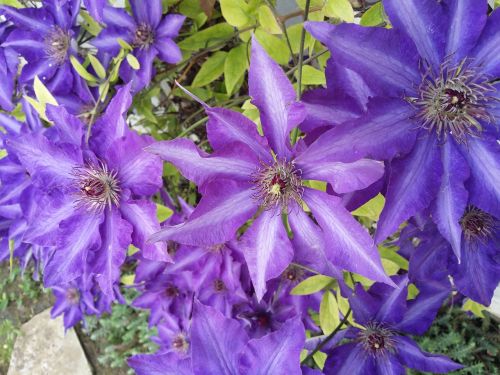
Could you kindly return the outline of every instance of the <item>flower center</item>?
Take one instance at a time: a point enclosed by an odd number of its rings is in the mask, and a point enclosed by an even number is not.
[[[57,26],[45,37],[45,51],[48,57],[59,65],[63,63],[66,59],[71,42],[71,37],[69,32],[65,31]]]
[[[445,139],[451,134],[457,142],[465,144],[468,136],[479,136],[483,130],[481,122],[494,123],[494,116],[490,113],[491,103],[499,100],[491,94],[497,90],[487,76],[468,66],[466,58],[461,62],[455,66],[446,61],[441,65],[439,75],[435,74],[431,68],[427,69],[418,88],[419,98],[407,98],[418,110],[417,116],[422,122],[421,127],[430,131],[435,131],[439,139]]]
[[[492,236],[493,229],[495,225],[495,221],[493,217],[489,214],[476,207],[472,206],[468,206],[465,212],[460,221],[464,236],[467,241],[483,240],[487,239]]]
[[[176,351],[183,352],[187,352],[189,348],[189,343],[185,335],[186,334],[180,333],[172,340],[172,346]]]
[[[120,193],[121,191],[117,177],[116,172],[108,170],[107,166],[102,163],[98,165],[89,164],[85,167],[77,168],[75,173],[78,187],[79,189],[77,202],[82,204],[91,210],[102,211],[106,207],[117,206],[119,203]]]
[[[224,281],[220,279],[216,279],[213,284],[214,290],[217,292],[222,292],[226,290],[226,287]]]
[[[277,161],[271,165],[265,165],[253,175],[253,180],[256,192],[254,196],[261,201],[264,208],[269,209],[278,206],[287,211],[291,200],[301,204],[303,189],[301,175],[301,171],[295,168],[293,162],[281,161]]]
[[[68,288],[66,292],[66,298],[71,304],[75,305],[79,304],[80,294],[79,296],[79,291],[75,288]]]
[[[175,285],[171,284],[167,286],[165,290],[165,295],[170,298],[174,298],[178,296],[179,294],[179,290]]]
[[[371,354],[381,354],[385,351],[392,351],[394,347],[393,332],[379,324],[376,323],[367,325],[366,329],[360,332],[358,337],[362,344],[364,349]]]
[[[155,35],[154,31],[150,25],[143,23],[137,27],[134,35],[134,39],[131,45],[135,48],[141,48],[143,49],[148,48],[154,43]]]
[[[298,281],[302,279],[304,274],[303,270],[298,267],[294,265],[291,265],[287,267],[287,269],[283,272],[282,277],[285,279],[293,283]]]

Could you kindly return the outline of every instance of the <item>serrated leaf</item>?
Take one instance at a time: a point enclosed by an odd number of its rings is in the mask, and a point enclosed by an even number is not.
[[[385,21],[385,14],[383,8],[382,2],[378,2],[368,9],[363,15],[360,20],[360,25],[370,27],[378,26],[382,25]]]
[[[326,291],[323,296],[320,306],[319,317],[321,329],[323,330],[324,334],[328,335],[334,331],[336,327],[340,324],[339,309],[337,302],[334,295],[330,291]]]
[[[378,195],[366,203],[362,206],[352,212],[353,215],[358,216],[366,217],[373,221],[377,221],[384,206],[385,202],[385,198],[380,194]]]
[[[330,277],[323,275],[314,275],[304,280],[297,285],[291,290],[290,294],[295,295],[309,295],[317,292],[330,285],[332,285],[337,281]]]
[[[35,95],[38,101],[39,102],[45,107],[46,104],[58,105],[57,101],[40,79],[36,76],[35,75],[34,82],[34,89]]]
[[[98,81],[96,77],[95,77],[86,70],[84,66],[80,63],[76,57],[72,55],[71,57],[70,55],[70,60],[73,67],[80,76],[87,81],[92,82],[96,82]]]
[[[160,223],[166,220],[167,219],[171,216],[172,216],[173,212],[170,208],[160,204],[156,203],[157,212],[157,216],[158,220]]]
[[[244,27],[250,22],[248,4],[243,0],[219,0],[221,8],[222,14],[227,23],[238,28]]]
[[[354,22],[354,11],[351,4],[349,0],[327,0],[324,9],[325,15],[329,17],[337,18],[343,21],[348,22]]]
[[[135,70],[139,70],[140,68],[140,63],[136,57],[132,54],[130,53],[126,55],[126,58],[128,64],[129,64],[131,68]]]
[[[285,41],[279,38],[274,35],[270,34],[261,28],[258,28],[255,33],[256,38],[269,55],[277,62],[282,65],[288,64],[290,57],[290,52],[287,46]]]
[[[262,5],[258,10],[258,16],[259,24],[268,32],[272,34],[282,34],[282,30],[277,21],[271,9],[266,5]]]
[[[227,56],[227,52],[218,51],[205,61],[201,67],[199,71],[195,77],[192,84],[193,87],[201,87],[206,85],[212,82],[218,78],[223,74],[224,70],[224,63]]]
[[[248,59],[247,46],[244,44],[242,44],[230,50],[225,60],[224,67],[224,80],[227,92],[230,96],[237,84],[245,74],[245,73],[248,68]]]
[[[100,79],[104,79],[106,77],[106,73],[105,69],[98,59],[94,56],[90,54],[88,56],[90,63],[94,69],[96,73]]]
[[[325,72],[308,65],[306,65],[302,67],[302,84],[307,85],[322,85],[326,84]],[[295,74],[297,78],[298,76],[298,70]]]
[[[178,45],[180,48],[186,51],[195,51],[204,48],[210,47],[221,42],[230,38],[234,33],[234,29],[229,25],[225,23],[220,23],[213,26],[207,28],[201,31],[195,33],[191,36],[179,42]]]

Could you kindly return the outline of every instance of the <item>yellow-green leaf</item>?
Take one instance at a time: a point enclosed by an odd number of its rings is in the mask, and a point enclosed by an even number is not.
[[[258,16],[259,24],[268,32],[272,34],[282,34],[282,30],[277,21],[271,9],[266,5],[262,5],[258,11]]]
[[[321,329],[323,330],[324,334],[328,335],[334,331],[336,327],[340,324],[339,309],[337,302],[334,295],[330,291],[326,291],[323,296],[320,306],[319,316]]]
[[[240,28],[246,26],[250,21],[247,3],[243,0],[220,0],[222,14],[227,23],[233,26]]]
[[[76,71],[81,77],[90,82],[97,82],[97,78],[95,77],[86,70],[84,66],[80,63],[76,57],[72,55],[71,57],[70,55],[70,60],[72,65]]]
[[[307,65],[305,65],[302,69],[302,84],[307,85],[322,85],[326,83],[325,73],[322,71],[311,66]],[[298,77],[298,71],[294,74]]]
[[[133,285],[135,280],[135,274],[128,274],[121,276],[120,280],[122,284],[127,285]]]
[[[396,252],[395,248],[387,247],[380,245],[379,244],[378,249],[382,258],[388,259],[397,264],[401,269],[408,270],[408,260],[403,257]]]
[[[126,55],[126,59],[131,68],[135,70],[139,70],[140,68],[140,63],[137,59],[133,54],[130,53]]]
[[[87,31],[92,35],[97,36],[103,28],[99,25],[99,23],[94,20],[87,11],[80,10],[80,14],[84,21],[82,25],[85,29]]]
[[[201,87],[206,85],[212,82],[218,78],[223,74],[224,70],[225,60],[227,56],[227,52],[218,51],[205,61],[201,67],[199,71],[195,77],[192,84],[193,87]]]
[[[317,351],[313,356],[314,361],[318,367],[322,370],[326,361],[327,357],[327,354],[320,351]]]
[[[416,298],[419,293],[419,291],[415,284],[411,283],[408,286],[407,300],[411,300]]]
[[[360,24],[367,27],[374,26],[378,26],[382,25],[385,21],[385,14],[383,8],[382,2],[380,1],[368,9],[363,15],[360,20]]]
[[[169,218],[173,213],[173,212],[170,208],[163,205],[157,203],[156,205],[157,211],[157,217],[160,223],[161,222],[162,222]]]
[[[290,57],[290,52],[287,46],[285,41],[279,38],[274,35],[270,34],[261,28],[258,28],[255,33],[256,38],[270,56],[277,62],[282,65],[288,64]]]
[[[244,44],[242,44],[230,50],[225,60],[224,67],[224,80],[226,88],[227,93],[231,95],[238,82],[241,80],[245,73],[248,68],[248,59],[247,46]]]
[[[304,280],[297,285],[289,292],[293,295],[307,295],[315,293],[330,285],[332,285],[336,282],[333,278],[323,275],[314,275]]]
[[[96,73],[100,79],[104,79],[106,77],[106,73],[105,69],[98,59],[94,56],[90,54],[88,56],[90,62]]]
[[[470,299],[467,299],[463,305],[462,308],[463,310],[472,312],[475,316],[479,317],[484,318],[484,316],[483,311],[486,310],[486,307]]]
[[[47,88],[43,83],[38,77],[39,76],[35,76],[34,81],[34,89],[35,95],[38,101],[45,107],[46,104],[58,105],[57,101],[56,100]]]
[[[221,42],[230,38],[234,33],[234,29],[229,25],[225,23],[220,23],[213,26],[207,28],[201,31],[195,33],[191,36],[185,39],[178,43],[180,48],[186,51],[195,51],[204,48],[210,47]]]
[[[139,251],[139,248],[135,247],[134,245],[130,244],[128,248],[127,254],[129,255],[127,256],[131,256],[133,255]]]
[[[351,4],[349,0],[327,0],[324,9],[326,16],[331,17],[337,18],[343,21],[348,22],[354,22],[354,11]]]
[[[378,195],[359,208],[352,212],[353,215],[365,217],[369,218],[370,220],[377,221],[384,206],[385,202],[385,198],[380,194]]]
[[[45,105],[37,101],[37,100],[26,95],[24,97],[27,102],[36,110],[39,115],[43,120],[48,121],[48,120],[45,113]]]
[[[127,42],[121,38],[117,38],[117,41],[122,48],[126,50],[131,50],[133,49],[131,45]]]

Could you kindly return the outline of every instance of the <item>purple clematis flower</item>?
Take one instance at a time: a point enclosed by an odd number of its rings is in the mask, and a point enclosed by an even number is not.
[[[12,48],[3,46],[7,37],[12,29],[6,22],[0,24],[0,102],[0,108],[11,112],[14,108],[12,97],[15,92],[14,89],[14,81],[17,71],[19,61],[18,60],[17,54]]]
[[[148,85],[154,73],[153,60],[157,55],[162,61],[172,64],[178,63],[183,57],[180,50],[173,40],[178,34],[185,19],[183,15],[169,14],[162,18],[162,0],[151,0],[146,2],[141,0],[130,0],[133,17],[124,10],[108,6],[103,9],[103,21],[107,27],[90,43],[98,48],[100,54],[106,53],[110,55],[116,55],[121,48],[117,39],[121,38],[133,47],[133,53],[140,63],[140,69],[136,71],[125,63],[121,65],[120,76],[127,82],[132,82],[132,88],[135,93]]]
[[[34,77],[38,76],[53,93],[67,93],[71,90],[74,80],[81,78],[73,72],[69,57],[77,53],[76,37],[78,30],[75,25],[80,6],[80,0],[63,1],[59,0],[44,0],[42,8],[24,8],[18,9],[7,6],[0,6],[0,14],[4,15],[13,25],[13,29],[2,46],[11,48],[24,57],[28,64],[23,67],[19,80],[23,84],[31,86]]]
[[[500,43],[500,11],[496,10],[487,17],[487,0],[382,0],[392,25],[393,29],[361,27],[353,24],[332,25],[325,23],[309,23],[306,27],[313,35],[328,46],[335,61],[361,75],[373,92],[366,114],[354,121],[349,121],[325,133],[305,152],[304,161],[318,155],[341,155],[344,161],[352,161],[365,156],[391,161],[385,206],[377,226],[376,242],[380,242],[396,231],[402,222],[429,207],[432,217],[443,236],[451,242],[455,254],[460,257],[462,232],[460,221],[466,210],[467,202],[495,216],[500,217],[500,147],[498,143],[498,117],[500,113],[500,59],[497,54]]]
[[[330,352],[323,371],[327,374],[351,375],[358,374],[392,374],[396,375],[405,374],[405,367],[427,372],[443,373],[456,370],[463,367],[444,356],[431,354],[421,351],[418,346],[411,338],[402,335],[403,332],[420,334],[427,329],[432,322],[432,317],[427,319],[428,314],[433,316],[440,306],[432,297],[421,296],[407,304],[407,288],[408,280],[407,276],[396,276],[392,278],[398,287],[392,288],[376,282],[367,293],[359,283],[356,287],[355,292],[349,298],[356,322],[364,327],[363,329],[351,327],[341,334],[352,341],[336,347]]]
[[[141,249],[144,257],[162,261],[171,260],[163,244],[148,244],[145,239],[159,228],[155,206],[151,201],[144,199],[155,193],[161,186],[161,163],[158,158],[141,150],[152,142],[152,138],[140,136],[128,129],[123,116],[131,102],[128,85],[117,92],[104,114],[92,128],[88,147],[84,141],[84,124],[61,107],[48,106],[47,117],[56,124],[51,129],[55,134],[56,139],[50,139],[40,132],[21,136],[7,141],[8,154],[16,155],[31,177],[33,185],[38,189],[35,212],[24,237],[24,242],[55,248],[44,269],[44,281],[47,286],[66,284],[82,275],[85,269],[95,276],[100,288],[108,297],[114,295],[114,285],[118,281],[120,267],[125,260],[128,246],[132,243]]]
[[[334,158],[319,157],[304,159],[298,148],[290,144],[290,131],[305,118],[305,108],[295,101],[296,96],[293,87],[279,65],[270,58],[254,39],[249,74],[250,94],[260,111],[264,137],[259,135],[255,124],[239,113],[220,108],[210,108],[204,104],[209,120],[207,126],[208,138],[214,151],[211,155],[201,151],[190,140],[182,139],[159,142],[148,147],[149,151],[174,164],[184,176],[197,184],[203,197],[185,224],[167,226],[151,237],[151,241],[170,240],[191,245],[216,245],[233,239],[238,229],[250,219],[257,216],[242,238],[242,247],[258,300],[262,298],[266,289],[266,281],[279,276],[294,258],[293,245],[302,259],[308,258],[319,272],[339,277],[338,267],[361,274],[375,280],[392,283],[383,270],[378,252],[370,236],[342,205],[340,198],[304,186],[305,180],[321,180],[331,184],[334,191],[340,194],[362,189],[377,181],[384,174],[383,163],[363,158],[352,163],[343,163]],[[295,238],[290,240],[282,220],[282,214],[286,214]],[[306,203],[319,225],[315,224],[302,208]]]
[[[304,329],[299,319],[293,319],[288,321],[277,331],[257,339],[249,339],[242,325],[236,320],[227,318],[215,309],[195,302],[191,328],[191,367],[188,360],[175,358],[172,354],[139,355],[129,359],[129,364],[140,375],[170,374],[219,375],[258,375],[283,373],[301,375],[300,354],[305,341],[305,334]]]
[[[421,230],[416,231],[412,236],[419,239],[419,243],[413,250],[410,257],[410,275],[413,279],[428,280],[436,279],[436,277],[447,280],[448,275],[452,276],[453,284],[459,292],[473,300],[486,306],[490,305],[494,291],[500,280],[500,224],[499,219],[474,206],[468,206],[464,215],[460,221],[463,233],[461,244],[461,262],[457,260],[448,241],[441,235],[432,221],[428,220]]]

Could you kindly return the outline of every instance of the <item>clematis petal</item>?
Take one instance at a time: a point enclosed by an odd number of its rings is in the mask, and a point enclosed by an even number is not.
[[[441,186],[434,203],[432,207],[432,217],[440,232],[450,243],[457,258],[460,259],[460,251],[462,231],[459,223],[467,204],[468,193],[464,186],[464,182],[469,178],[469,170],[466,160],[462,157],[453,140],[449,139],[441,148],[441,156],[443,167],[443,175],[441,181]]]
[[[205,306],[198,302],[195,302],[191,329],[192,366],[194,375],[205,375],[209,374],[228,375],[238,375],[238,355],[244,348],[248,339],[243,327],[237,320],[225,318],[219,311],[211,307]]]
[[[48,287],[70,282],[82,274],[85,266],[88,252],[97,250],[101,243],[101,237],[99,233],[99,227],[103,220],[103,215],[90,213],[83,210],[79,210],[74,215],[60,223],[60,232],[56,249],[48,262],[45,266],[44,279],[44,284]]]
[[[304,192],[303,198],[305,202],[311,210],[324,233],[326,246],[331,246],[334,257],[331,261],[334,265],[349,271],[357,273],[373,280],[383,282],[394,285],[391,279],[385,274],[378,251],[367,231],[360,225],[342,205],[340,198],[328,195],[325,193],[307,188]]]
[[[111,26],[104,29],[94,38],[89,41],[90,44],[97,48],[100,52],[104,52],[112,54],[117,54],[121,47],[118,41],[118,37],[130,44],[133,40],[132,35],[128,33],[124,33],[122,29],[115,28]]]
[[[254,37],[252,40],[252,49],[249,73],[249,93],[252,98],[252,102],[257,106],[260,112],[261,121],[264,134],[268,140],[271,147],[280,159],[290,157],[290,130],[299,123],[290,118],[294,111],[293,105],[296,99],[296,95],[292,85],[280,66],[273,60],[267,54]]]
[[[239,361],[239,374],[244,375],[263,375],[285,373],[291,375],[301,375],[300,362],[300,354],[303,348],[305,341],[305,332],[304,327],[299,318],[295,318],[284,323],[278,331],[273,332],[259,339],[253,339],[248,342]]]
[[[487,13],[488,5],[486,0],[448,0],[449,10],[449,24],[446,29],[447,31],[447,38],[446,55],[451,56],[452,60],[456,63],[460,62],[476,44],[487,21]]]
[[[158,51],[158,55],[161,60],[170,64],[174,64],[179,63],[182,59],[182,53],[180,49],[174,41],[169,37],[159,37],[155,42],[155,47]]]
[[[469,192],[469,198],[472,204],[480,208],[485,211],[492,213],[495,217],[500,217],[500,146],[494,137],[483,137],[482,139],[470,138],[466,146],[461,148],[462,154],[468,161],[471,174],[471,178],[467,181],[466,186]]]
[[[157,218],[156,211],[156,207],[154,203],[147,200],[139,200],[123,202],[120,206],[120,210],[124,218],[133,226],[132,243],[142,251],[142,254],[146,259],[165,262],[172,261],[168,253],[166,244],[162,242],[153,243],[149,243],[147,239],[161,228]]]
[[[104,213],[104,221],[100,229],[101,239],[101,243],[100,247],[95,254],[95,257],[92,262],[92,272],[96,274],[96,279],[103,293],[109,296],[113,296],[113,288],[120,277],[120,268],[125,260],[127,251],[131,241],[132,226],[125,220],[121,216],[119,211],[114,207]]]
[[[398,229],[399,225],[412,216],[427,208],[439,190],[442,172],[442,165],[440,161],[439,148],[437,144],[437,140],[432,136],[425,136],[418,140],[416,145],[412,152],[404,158],[394,161],[391,166],[389,182],[386,197],[386,203],[379,220],[375,237],[376,244],[381,242]]]
[[[19,26],[28,29],[44,33],[49,32],[50,26],[54,24],[53,20],[49,13],[45,9],[40,9],[26,8],[18,9],[8,6],[0,5],[0,14],[4,16],[10,21]]]
[[[135,19],[137,24],[147,24],[155,28],[159,23],[160,18],[162,14],[162,4],[161,0],[152,0],[145,2],[142,0],[130,0],[130,5]]]
[[[137,26],[133,18],[123,8],[119,8],[111,6],[106,6],[103,10],[103,15],[105,24],[109,27],[113,27],[122,28],[128,29],[134,32]],[[105,31],[106,29],[102,30]]]
[[[243,225],[257,210],[258,206],[253,198],[254,192],[248,184],[239,183],[229,180],[220,179],[207,184],[203,197],[198,205],[189,218],[187,222],[179,225],[165,227],[150,237],[149,241],[171,240],[189,245],[205,245],[209,246],[223,243],[233,238],[237,229]]]
[[[228,178],[243,181],[250,181],[253,173],[258,169],[259,165],[258,159],[254,155],[243,143],[233,143],[218,151],[209,155],[195,146],[193,142],[187,139],[179,138],[174,140],[157,142],[147,147],[147,151],[158,155],[164,160],[173,164],[179,169],[184,176],[198,185],[202,185],[210,180],[218,178]]]
[[[406,373],[405,369],[398,360],[397,357],[392,354],[381,356],[376,356],[375,358],[377,370],[377,375],[405,375]]]
[[[178,36],[180,30],[186,18],[185,16],[178,14],[167,14],[161,21],[159,25],[156,30],[157,37],[165,37],[173,39]]]
[[[442,4],[433,0],[407,0],[403,1],[393,0],[384,0],[384,7],[394,28],[408,35],[414,42],[421,56],[434,67],[438,67],[444,56],[446,28],[447,24],[447,17]]]
[[[341,194],[347,193],[363,189],[371,185],[378,180],[384,175],[384,164],[378,161],[367,159],[361,159],[351,163],[333,162],[321,162],[311,165],[306,165],[296,164],[302,171],[302,178],[307,179],[326,181],[330,183],[336,193]]]
[[[191,375],[192,373],[190,361],[188,358],[184,359],[180,359],[176,353],[166,353],[162,354],[134,355],[127,360],[127,362],[134,370],[138,375]]]
[[[406,300],[408,293],[408,275],[403,276],[393,276],[392,278],[396,285],[396,287],[392,288],[384,284],[375,284],[370,290],[370,294],[379,293],[384,297],[382,302],[374,318],[375,321],[380,322],[384,322],[392,324],[400,321],[401,320],[406,309]],[[382,288],[382,293],[379,292]]]
[[[326,374],[347,375],[354,375],[377,374],[374,359],[363,350],[362,346],[354,343],[348,343],[337,347],[332,351],[325,363],[324,371]]]
[[[432,354],[421,351],[417,344],[410,338],[402,336],[396,336],[394,338],[397,348],[397,356],[404,365],[415,370],[436,373],[445,373],[463,368],[463,366],[444,356]]]
[[[369,157],[378,160],[384,160],[391,159],[397,155],[409,152],[414,145],[417,133],[414,129],[415,125],[408,119],[413,115],[413,108],[400,100],[378,100],[370,101],[367,114],[355,120],[339,125],[323,134],[302,153],[296,159],[296,164],[311,165],[321,162],[351,162],[365,157]]]
[[[271,161],[271,154],[266,139],[258,134],[257,127],[254,123],[245,116],[240,113],[224,108],[211,108],[207,107],[206,111],[209,117],[207,124],[207,133],[210,144],[215,150],[221,149],[230,143],[236,142],[240,142],[247,145],[262,161]]]
[[[476,46],[470,55],[474,58],[474,63],[481,67],[481,69],[492,76],[496,76],[500,75],[500,63],[498,57],[500,50],[500,10],[497,8],[488,18],[486,25]],[[481,9],[481,6],[477,7]]]
[[[257,298],[260,302],[266,290],[266,282],[271,279],[277,277],[283,272],[293,259],[293,250],[282,221],[281,213],[277,210],[270,210],[262,212],[246,232],[242,239],[242,247],[248,267]]]
[[[366,81],[371,88],[377,92],[399,96],[416,82],[420,82],[421,78],[416,61],[418,61],[418,54],[413,44],[398,31],[379,28],[368,28],[352,24],[341,24],[335,26],[325,22],[307,22],[305,27],[314,37],[327,46],[337,62],[360,74]]]
[[[60,106],[56,106],[48,104],[46,110],[47,117],[55,124],[54,128],[58,134],[59,138],[59,142],[69,143],[79,147],[82,143],[83,129],[84,125],[78,118],[68,113],[64,107]]]

